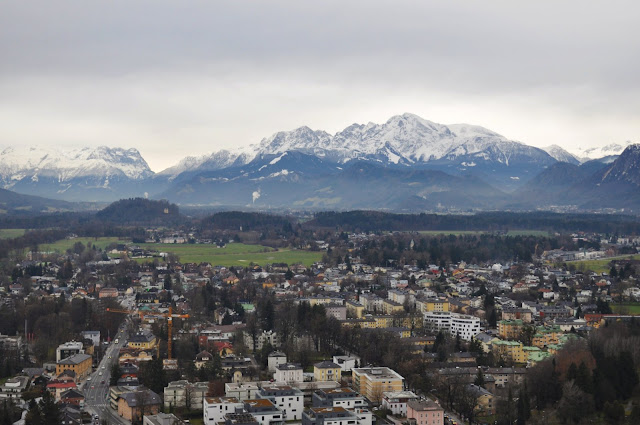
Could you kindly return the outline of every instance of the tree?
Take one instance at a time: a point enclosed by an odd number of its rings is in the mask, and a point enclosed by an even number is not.
[[[168,272],[165,276],[164,281],[164,289],[168,291],[170,291],[172,288],[172,279],[170,274]]]
[[[43,421],[42,424],[45,425],[58,425],[60,422],[60,410],[53,397],[48,391],[45,391],[42,397],[40,404],[40,409],[42,416]]]
[[[485,383],[486,383],[482,369],[478,369],[478,370],[474,383],[476,386],[484,388]]]
[[[592,397],[583,391],[572,381],[566,381],[562,388],[562,397],[559,402],[557,408],[557,414],[559,418],[565,422],[570,421],[577,424],[583,418],[589,415],[592,411],[593,401]]]
[[[111,369],[110,384],[112,386],[116,386],[118,381],[122,375],[122,371],[119,365],[119,362],[115,362],[112,367]]]
[[[29,408],[27,414],[25,418],[25,425],[42,425],[43,423],[42,413],[40,409],[40,406],[36,403],[34,399],[31,399],[29,403]]]

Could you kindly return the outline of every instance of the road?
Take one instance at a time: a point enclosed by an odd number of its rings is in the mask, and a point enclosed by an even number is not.
[[[131,319],[127,317],[120,329],[116,337],[108,347],[105,352],[103,359],[98,365],[97,370],[92,373],[82,387],[83,392],[85,396],[85,410],[93,416],[98,415],[100,424],[104,421],[111,425],[132,425],[130,422],[118,416],[117,411],[110,408],[109,399],[109,388],[111,368],[114,363],[118,361],[119,350],[125,345],[128,337],[126,327]],[[114,343],[117,339],[118,343]]]

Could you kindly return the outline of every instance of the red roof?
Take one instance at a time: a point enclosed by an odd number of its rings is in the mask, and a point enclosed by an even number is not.
[[[62,388],[76,388],[76,384],[73,382],[51,382],[47,384],[47,388],[51,388],[55,389]]]

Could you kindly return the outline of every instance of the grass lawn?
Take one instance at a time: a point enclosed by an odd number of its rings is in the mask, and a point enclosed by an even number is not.
[[[248,266],[252,263],[263,265],[270,263],[283,263],[292,264],[301,263],[309,267],[312,263],[322,260],[322,252],[315,252],[285,249],[274,250],[273,248],[257,245],[250,245],[239,243],[231,243],[222,248],[208,244],[140,244],[141,247],[162,252],[172,253],[178,256],[181,262],[208,262],[213,265],[230,266]],[[150,261],[150,259],[137,259],[142,262]]]
[[[593,260],[580,260],[567,262],[567,264],[574,264],[578,270],[590,270],[597,273],[608,273],[610,270],[609,264],[612,260],[621,259],[629,259],[640,260],[640,253],[635,255],[626,255],[601,259]]]
[[[19,237],[25,234],[25,229],[0,229],[0,239],[9,239]]]
[[[128,241],[124,241],[114,237],[108,237],[92,238],[80,237],[78,238],[60,240],[51,244],[45,244],[39,245],[39,250],[45,252],[56,252],[65,253],[69,249],[73,247],[75,243],[82,242],[85,246],[89,243],[103,249],[111,243],[128,243]]]
[[[614,313],[621,313],[635,315],[640,315],[640,303],[636,302],[637,303],[621,303],[623,304],[615,303],[609,303]]]

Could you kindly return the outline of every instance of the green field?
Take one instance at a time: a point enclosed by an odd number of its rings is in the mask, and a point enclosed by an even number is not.
[[[21,236],[25,234],[25,229],[0,229],[0,239],[9,239],[16,238]]]
[[[321,260],[323,253],[298,250],[282,249],[276,250],[272,248],[258,245],[250,245],[239,243],[231,243],[220,249],[216,245],[204,244],[140,244],[141,247],[162,252],[172,253],[178,256],[182,263],[194,263],[207,262],[213,265],[232,266],[247,266],[252,263],[262,265],[269,263],[283,263],[292,264],[301,263],[307,266]],[[150,259],[138,259],[138,261],[147,261]]]
[[[622,304],[616,303],[611,303],[610,305],[614,313],[620,313],[636,315],[640,315],[640,303],[623,303]]]
[[[86,246],[89,242],[99,248],[103,249],[107,246],[113,243],[128,243],[130,242],[121,240],[116,237],[108,237],[92,238],[80,237],[78,238],[60,240],[51,244],[45,244],[39,245],[39,250],[43,252],[54,252],[65,253],[69,249],[73,247],[75,243],[80,242]]]
[[[590,270],[596,273],[608,273],[610,269],[609,263],[613,260],[627,259],[640,260],[640,254],[635,255],[626,255],[614,257],[610,257],[602,259],[592,260],[579,260],[567,262],[567,264],[574,264],[578,270]]]

